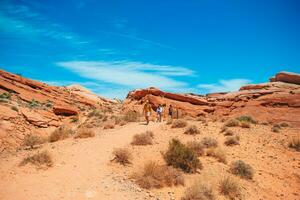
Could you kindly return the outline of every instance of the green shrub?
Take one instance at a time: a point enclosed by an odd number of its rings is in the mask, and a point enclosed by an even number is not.
[[[236,118],[238,121],[243,122],[248,122],[253,124],[257,124],[257,121],[255,120],[250,116],[242,115],[244,116],[240,116]]]
[[[47,100],[47,101],[44,105],[48,108],[52,108],[53,106],[53,102],[49,100]]]
[[[39,102],[34,99],[32,99],[31,102],[28,103],[28,105],[30,108],[34,108],[39,106],[41,104]]]
[[[231,163],[230,170],[233,174],[240,176],[242,178],[248,179],[252,179],[253,177],[254,171],[252,167],[248,164],[241,160],[237,160],[237,161]]]
[[[9,93],[3,93],[0,95],[0,99],[9,99],[7,100],[11,99],[11,94]]]
[[[202,165],[196,154],[190,149],[183,144],[178,140],[177,139],[173,139],[169,142],[169,146],[167,152],[164,154],[164,158],[167,164],[172,166],[176,168],[179,168],[186,172],[193,173],[197,171],[197,169],[202,169]]]

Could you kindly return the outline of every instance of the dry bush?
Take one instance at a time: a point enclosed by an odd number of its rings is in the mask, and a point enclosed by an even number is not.
[[[230,168],[231,173],[232,173],[245,179],[251,179],[253,178],[254,172],[253,168],[248,164],[241,160],[237,160],[237,161],[232,162]]]
[[[228,146],[239,145],[239,136],[230,136],[228,137],[227,137],[224,143],[224,144]]]
[[[172,165],[173,167],[182,169],[184,172],[195,173],[198,169],[202,169],[202,165],[196,154],[193,151],[176,139],[172,139],[169,143],[169,146],[167,151],[164,155],[165,160],[168,165]]]
[[[224,126],[229,127],[235,127],[240,125],[240,121],[236,119],[232,119],[228,121],[224,124]]]
[[[226,154],[221,148],[209,148],[208,150],[207,148],[206,155],[209,156],[216,158],[219,162],[221,162],[225,164],[227,163]]]
[[[69,137],[74,134],[74,131],[73,130],[68,128],[64,126],[62,126],[58,128],[54,131],[53,131],[49,137],[49,141],[52,142],[56,142],[56,141],[65,139]]]
[[[251,123],[246,121],[242,121],[240,124],[241,127],[244,128],[251,128]]]
[[[220,181],[219,185],[220,193],[226,196],[230,199],[240,199],[241,195],[241,187],[240,187],[238,182],[236,181],[231,177],[227,176]]]
[[[151,161],[145,164],[143,169],[138,173],[136,173],[133,177],[136,181],[137,184],[141,187],[146,189],[155,188],[161,188],[166,186],[171,187],[171,186],[184,185],[184,179],[183,174],[179,170],[172,167],[171,166],[159,165],[155,162]]]
[[[30,147],[32,150],[34,147],[35,146],[41,144],[45,142],[45,140],[39,136],[35,135],[29,135],[25,136],[25,137],[22,145],[28,147]]]
[[[295,149],[296,151],[300,151],[300,137],[299,136],[297,137],[292,137],[289,141],[288,146],[291,148]]]
[[[74,138],[76,139],[79,138],[85,138],[94,137],[95,135],[95,134],[92,130],[84,128],[80,128],[77,132]]]
[[[104,115],[102,111],[97,109],[95,109],[89,113],[88,116],[89,117],[96,117],[100,118],[100,119],[104,117]]]
[[[272,132],[279,133],[280,132],[280,128],[276,126],[273,126],[271,129]]]
[[[138,122],[139,120],[140,114],[138,112],[132,111],[127,111],[124,116],[124,120],[128,122]]]
[[[245,115],[241,116],[240,116],[235,119],[241,122],[246,122],[254,124],[257,124],[257,121],[250,116]]]
[[[131,163],[132,155],[129,151],[128,149],[122,148],[117,148],[119,149],[115,149],[113,153],[114,157],[112,161],[114,161],[123,165],[129,164]]]
[[[226,130],[224,134],[224,136],[233,136],[234,134],[235,133],[231,130]]]
[[[279,122],[280,127],[289,127],[290,125],[289,124],[285,122],[281,122],[280,124]]]
[[[223,133],[227,131],[229,129],[225,126],[222,126],[220,130],[220,133]]]
[[[166,123],[167,125],[171,125],[173,123],[173,119],[171,119],[169,118]]]
[[[42,151],[44,152],[39,152],[31,156],[29,156],[23,159],[23,161],[19,164],[22,166],[27,164],[28,163],[34,164],[35,165],[39,167],[43,167],[43,166],[47,167],[51,167],[53,164],[52,157],[48,151]]]
[[[103,128],[104,129],[114,129],[115,127],[114,123],[113,122],[109,122],[105,124]]]
[[[172,128],[183,128],[187,126],[187,122],[186,121],[181,119],[176,119],[178,120],[174,120],[172,123],[171,129]]]
[[[201,122],[204,123],[206,122],[206,118],[202,116],[199,116],[196,120]]]
[[[198,129],[196,125],[191,125],[185,130],[184,134],[192,135],[199,134],[200,134],[200,130]]]
[[[152,138],[153,140],[153,132],[149,131],[147,131],[147,132],[139,134],[134,135],[133,138],[132,142],[130,143],[133,145],[152,145],[153,143]]]
[[[186,146],[192,150],[197,156],[203,156],[204,154],[204,149],[205,147],[203,146],[201,142],[194,141],[191,141],[187,142]]]
[[[120,126],[123,126],[127,124],[128,123],[124,120],[121,120],[119,123]]]
[[[184,197],[181,198],[181,200],[215,200],[216,198],[214,193],[212,187],[209,186],[198,181],[190,187],[186,189]]]
[[[218,143],[216,139],[208,137],[204,137],[201,141],[201,144],[206,148],[217,147],[218,145]]]

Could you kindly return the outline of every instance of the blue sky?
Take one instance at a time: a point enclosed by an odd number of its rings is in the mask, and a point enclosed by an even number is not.
[[[78,83],[88,88],[101,96],[124,98],[131,89],[155,86],[167,91],[180,92],[206,93],[224,91],[235,91],[243,84],[266,82],[269,77],[282,70],[300,73],[300,1],[294,0],[192,0],[188,1],[162,0],[112,0],[108,1],[96,0],[72,0],[68,1],[54,0],[21,0],[17,1],[7,0],[0,0],[0,68],[15,73],[52,84],[59,85],[66,85]]]

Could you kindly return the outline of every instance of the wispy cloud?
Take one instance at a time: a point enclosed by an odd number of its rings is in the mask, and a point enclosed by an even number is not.
[[[111,62],[105,61],[70,61],[68,62],[58,62],[57,65],[63,67],[72,71],[76,73],[82,77],[113,84],[134,88],[143,88],[152,86],[157,87],[163,89],[171,89],[183,87],[186,87],[186,83],[173,79],[172,76],[186,76],[195,74],[193,71],[187,68],[174,66],[160,65],[139,62],[125,61],[115,61]]]
[[[226,92],[235,91],[239,90],[240,87],[247,84],[251,83],[251,80],[245,79],[232,79],[228,80],[221,80],[217,83],[213,84],[200,84],[196,87],[206,90],[204,91],[210,93],[217,92]]]

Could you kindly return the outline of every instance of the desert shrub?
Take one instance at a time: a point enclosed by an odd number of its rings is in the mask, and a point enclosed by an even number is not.
[[[18,112],[18,108],[16,106],[12,106],[11,109],[17,112]]]
[[[38,107],[40,104],[39,102],[34,99],[32,99],[28,104],[29,107],[32,108]]]
[[[232,127],[239,126],[240,125],[240,121],[236,119],[232,119],[228,121],[224,124],[226,127]]]
[[[234,135],[234,132],[233,131],[228,129],[228,130],[225,131],[224,136],[230,136]]]
[[[225,164],[227,163],[226,154],[221,148],[209,148],[208,150],[207,148],[206,155],[209,156],[213,157],[217,159],[217,161],[221,162]]]
[[[167,186],[169,187],[179,185],[184,185],[184,179],[183,174],[179,170],[172,167],[171,166],[159,165],[155,162],[151,161],[145,164],[142,170],[138,173],[134,175],[134,178],[139,186],[146,189],[155,188],[161,188]]]
[[[190,149],[183,144],[178,140],[177,139],[173,139],[169,142],[169,146],[167,151],[164,155],[164,158],[167,164],[172,166],[176,168],[179,168],[186,172],[193,173],[197,171],[197,169],[202,169],[202,165],[196,154]]]
[[[139,113],[134,111],[127,111],[124,116],[124,120],[128,122],[135,122],[139,121],[139,117],[140,117]]]
[[[121,120],[119,124],[121,126],[123,126],[127,124],[128,123],[124,120]]]
[[[220,181],[219,186],[220,193],[226,196],[230,199],[236,199],[241,197],[241,187],[240,187],[238,182],[236,181],[231,177],[227,176],[228,177],[225,177]]]
[[[241,127],[244,128],[251,128],[251,123],[247,121],[242,121],[240,124]]]
[[[7,100],[11,99],[11,94],[9,93],[3,93],[0,95],[0,99],[9,99]]]
[[[71,118],[71,123],[75,123],[79,121],[79,117],[77,115],[72,117]]]
[[[196,125],[191,125],[185,130],[184,134],[192,135],[199,134],[200,134],[200,130],[198,129]]]
[[[239,137],[237,136],[231,136],[227,137],[224,143],[224,144],[228,146],[239,145]]]
[[[281,122],[280,124],[279,122],[280,127],[289,127],[290,125],[289,124],[285,122]]]
[[[181,198],[181,200],[215,200],[216,198],[214,193],[212,187],[209,186],[198,181],[190,187],[186,189],[184,196],[184,197]]]
[[[80,128],[79,130],[78,128],[76,135],[74,137],[75,139],[79,138],[83,138],[94,137],[95,135],[95,134],[92,130],[84,128]]]
[[[227,131],[229,129],[225,126],[222,126],[220,130],[220,133],[223,133]]]
[[[173,121],[172,124],[171,128],[183,128],[187,126],[187,122],[185,120],[179,119],[177,119]]]
[[[205,148],[202,144],[201,142],[193,141],[189,141],[191,142],[187,142],[186,146],[192,150],[197,156],[200,156],[204,155],[204,148]]]
[[[132,155],[128,149],[122,148],[117,148],[119,149],[115,149],[113,153],[114,157],[112,161],[114,161],[120,164],[124,165],[129,164],[131,163]]]
[[[23,142],[23,146],[26,146],[31,148],[32,150],[34,147],[35,146],[41,144],[45,142],[42,138],[36,135],[28,135],[26,136],[25,137]]]
[[[91,111],[88,115],[88,117],[97,117],[101,119],[101,117],[102,119],[104,115],[102,111],[97,109],[95,109]]]
[[[153,144],[152,137],[153,139],[153,132],[149,131],[147,131],[147,132],[139,134],[134,135],[133,138],[132,142],[130,143],[133,145],[149,145]]]
[[[246,122],[250,123],[255,124],[258,122],[251,117],[252,116],[242,115],[244,116],[240,116],[236,118],[238,121],[242,122]]]
[[[199,116],[199,118],[198,116],[196,120],[201,122],[204,123],[206,122],[206,118],[202,116]]]
[[[209,137],[205,137],[201,140],[201,144],[206,148],[217,147],[218,145],[218,143],[216,139]]]
[[[114,129],[115,127],[115,126],[113,122],[109,122],[105,124],[103,128],[106,129]]]
[[[297,137],[292,137],[289,141],[288,146],[291,148],[295,149],[296,151],[300,151],[300,137],[299,136]]]
[[[44,104],[44,105],[49,108],[52,108],[53,106],[53,102],[49,100]]]
[[[237,161],[232,162],[230,168],[231,173],[232,173],[245,179],[252,179],[253,177],[254,171],[252,167],[248,164],[241,160],[237,160]]]
[[[271,131],[277,133],[281,132],[280,131],[280,128],[276,126],[272,126]]]
[[[29,156],[23,159],[23,160],[20,164],[21,166],[30,163],[40,167],[44,166],[47,167],[51,167],[53,164],[52,157],[48,151],[42,151],[44,152],[39,152],[31,156]]]
[[[50,142],[56,142],[56,141],[65,139],[69,137],[74,134],[74,131],[71,129],[64,126],[62,126],[58,128],[50,134],[49,139]]]

